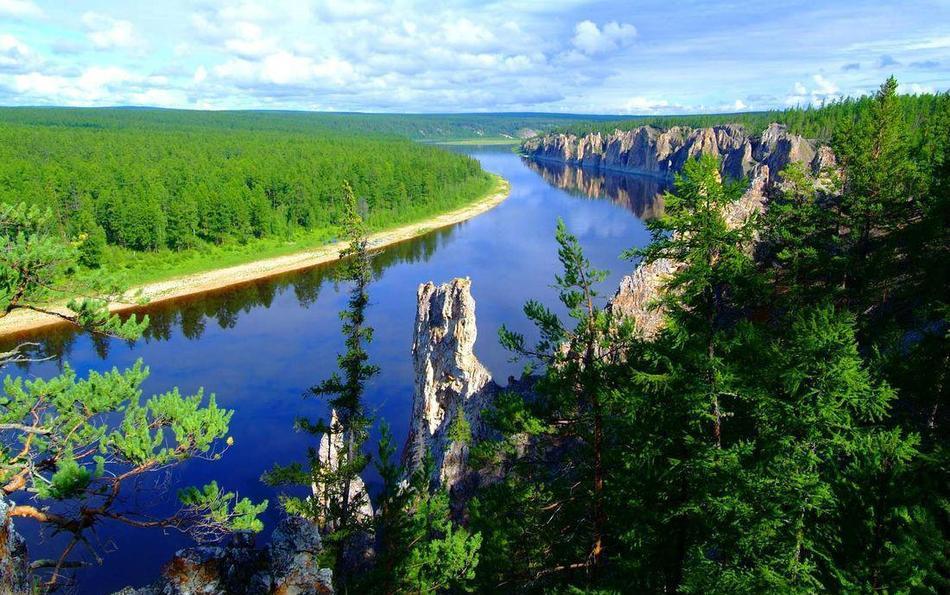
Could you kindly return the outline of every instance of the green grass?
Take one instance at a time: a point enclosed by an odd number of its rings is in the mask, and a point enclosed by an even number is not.
[[[335,242],[341,231],[333,226],[297,232],[290,238],[260,238],[245,243],[229,242],[219,245],[207,243],[193,249],[176,251],[165,249],[148,252],[139,252],[108,245],[100,270],[81,269],[77,274],[79,281],[105,275],[114,276],[121,285],[131,288],[199,273],[302,252],[319,248]],[[480,184],[472,188],[468,199],[453,203],[436,212],[424,209],[406,209],[397,214],[389,212],[370,217],[367,222],[370,234],[416,223],[422,223],[439,215],[457,210],[481,200],[501,190],[506,182],[499,176],[489,174],[482,179]]]

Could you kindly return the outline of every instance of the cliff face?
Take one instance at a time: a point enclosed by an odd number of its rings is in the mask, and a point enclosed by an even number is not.
[[[760,135],[749,135],[742,126],[726,125],[696,129],[677,127],[662,130],[648,126],[606,135],[595,133],[582,136],[563,134],[552,134],[529,139],[523,143],[522,148],[526,155],[537,160],[561,162],[588,168],[670,177],[682,169],[687,160],[701,154],[712,154],[721,159],[723,175],[734,178],[752,177],[764,172],[768,182],[773,183],[778,179],[778,172],[791,161],[806,163],[818,168],[818,161],[824,154],[811,141],[788,133],[784,126],[772,124]]]
[[[483,435],[486,430],[481,419],[481,411],[490,403],[497,388],[489,373],[475,356],[473,350],[477,334],[475,319],[475,304],[469,279],[457,278],[439,287],[430,282],[420,285],[417,294],[417,310],[412,350],[415,376],[415,383],[409,435],[403,455],[409,469],[417,469],[422,463],[427,451],[431,453],[435,465],[433,478],[450,490],[465,477],[469,443]]]
[[[580,137],[562,134],[550,135],[528,140],[521,146],[529,158],[544,162],[564,163],[591,169],[646,174],[667,178],[680,171],[688,160],[703,154],[712,155],[720,159],[722,176],[735,179],[744,178],[749,179],[749,186],[741,198],[726,209],[724,215],[728,223],[736,225],[753,213],[764,211],[769,194],[782,183],[780,172],[789,163],[801,163],[814,175],[835,167],[835,159],[830,150],[800,136],[790,134],[782,125],[772,124],[759,136],[748,135],[741,126],[728,125],[697,129],[674,127],[664,131],[651,127],[642,127],[627,131],[617,131],[607,136],[596,133]],[[608,308],[615,315],[634,319],[639,332],[648,338],[659,330],[664,313],[652,306],[666,280],[680,265],[667,259],[639,266],[632,275],[624,277]]]

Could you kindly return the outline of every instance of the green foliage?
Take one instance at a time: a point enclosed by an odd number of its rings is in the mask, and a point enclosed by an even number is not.
[[[830,141],[841,124],[852,120],[866,112],[874,100],[869,96],[857,98],[845,98],[818,106],[809,105],[761,112],[656,116],[636,116],[614,121],[582,121],[557,128],[554,132],[566,132],[580,135],[596,132],[609,134],[616,130],[628,130],[641,126],[651,126],[663,129],[679,126],[694,128],[733,124],[744,126],[751,134],[761,133],[769,124],[778,123],[788,127],[790,132],[809,138]],[[935,120],[948,96],[947,92],[938,94],[905,95],[897,96],[898,115],[907,126],[911,144],[934,142],[934,137],[929,124]]]
[[[411,474],[395,461],[396,444],[387,425],[382,424],[376,465],[384,483],[372,529],[377,536],[377,561],[373,571],[356,584],[362,591],[387,593],[398,592],[428,593],[469,591],[472,587],[482,542],[481,536],[452,521],[448,494],[443,490],[431,491],[429,485],[432,474],[432,456],[426,456],[421,466]]]
[[[140,320],[133,316],[123,320],[108,311],[106,301],[95,296],[104,293],[117,293],[116,287],[108,287],[109,279],[105,278],[93,286],[71,282],[71,276],[77,263],[86,253],[70,244],[64,236],[56,231],[51,211],[20,202],[12,204],[0,204],[0,318],[18,309],[42,310],[45,302],[70,298],[67,304],[68,311],[57,315],[83,328],[97,333],[131,339],[139,338],[148,323],[147,317]],[[18,350],[8,353],[0,353],[0,365],[19,356]]]
[[[268,504],[266,500],[259,504],[255,504],[247,498],[238,499],[234,493],[222,491],[216,482],[212,481],[201,488],[189,487],[179,490],[178,497],[182,504],[188,508],[198,512],[212,522],[234,532],[260,532],[263,528],[263,523],[257,517],[266,510]]]
[[[463,411],[459,409],[452,421],[448,432],[448,436],[451,441],[461,444],[467,445],[471,443],[472,439],[472,432],[471,427]]]
[[[948,588],[946,410],[943,400],[947,358],[946,266],[946,229],[950,96],[899,97],[891,79],[873,97],[784,114],[802,126],[820,126],[840,157],[843,171],[814,173],[792,163],[783,173],[763,217],[729,221],[724,214],[743,188],[720,181],[717,162],[707,157],[689,161],[665,202],[665,215],[650,222],[653,243],[626,256],[676,262],[653,306],[663,312],[664,324],[652,337],[630,337],[585,307],[583,260],[566,234],[557,232],[565,273],[556,279],[562,302],[579,323],[572,329],[542,304],[530,302],[524,310],[539,328],[540,342],[532,349],[521,336],[502,330],[502,344],[537,361],[541,374],[530,397],[503,392],[485,416],[502,438],[473,446],[472,459],[501,473],[503,479],[482,489],[467,509],[470,527],[483,535],[475,584],[484,591],[506,588],[542,592],[680,592],[684,593],[943,592]],[[599,493],[595,487],[597,410],[602,412],[600,452],[604,483]],[[599,525],[605,549],[599,564],[590,543]]]
[[[73,237],[84,237],[79,245],[83,265],[92,268],[105,264],[103,233],[110,247],[108,258],[112,267],[135,263],[134,252],[196,249],[209,244],[241,243],[263,238],[283,238],[323,230],[330,238],[345,229],[345,199],[339,192],[346,180],[365,202],[367,224],[371,230],[404,223],[462,205],[487,191],[491,181],[474,159],[394,137],[359,133],[331,118],[301,114],[229,114],[153,111],[1,109],[0,114],[0,204],[24,203],[49,210],[59,230]]]
[[[0,483],[4,495],[16,503],[7,511],[11,516],[32,518],[73,536],[63,555],[57,562],[43,588],[54,589],[73,546],[88,539],[86,532],[105,519],[138,527],[176,528],[200,539],[215,540],[232,531],[260,531],[264,527],[258,517],[266,508],[267,501],[257,504],[220,489],[214,482],[201,488],[184,488],[179,494],[183,509],[168,517],[150,518],[144,510],[128,507],[122,493],[123,486],[143,476],[195,458],[215,459],[233,442],[226,436],[232,412],[217,407],[213,396],[205,403],[201,393],[184,397],[176,390],[141,401],[141,386],[149,373],[139,360],[130,370],[103,373],[91,372],[87,378],[79,380],[67,364],[62,374],[49,379],[24,380],[6,377],[0,395],[0,427],[5,435],[0,448]]]

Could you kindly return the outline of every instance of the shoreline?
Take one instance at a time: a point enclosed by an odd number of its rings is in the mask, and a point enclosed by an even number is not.
[[[134,301],[110,303],[109,310],[114,313],[121,313],[184,297],[197,295],[308,268],[338,260],[345,243],[336,242],[308,250],[160,281],[129,289],[123,297],[136,296]],[[421,221],[374,233],[369,236],[370,249],[375,250],[421,236],[432,231],[466,221],[492,209],[510,196],[511,184],[500,176],[492,174],[497,181],[488,194],[461,208]],[[70,324],[57,316],[26,310],[17,310],[0,319],[0,339],[49,327]],[[67,311],[63,305],[48,307],[55,311]],[[143,298],[148,301],[144,305],[139,301]]]

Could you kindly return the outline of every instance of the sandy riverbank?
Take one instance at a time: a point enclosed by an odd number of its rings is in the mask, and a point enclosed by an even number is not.
[[[311,267],[338,259],[344,243],[333,243],[315,249],[185,276],[149,284],[129,291],[126,296],[134,295],[154,303],[206,292]],[[370,246],[375,249],[423,235],[431,231],[465,221],[491,209],[505,200],[510,195],[510,184],[499,177],[499,185],[494,187],[491,194],[462,208],[423,221],[376,233],[370,236]],[[52,315],[23,310],[18,310],[0,319],[0,337],[65,323],[59,318]],[[121,312],[142,306],[136,301],[110,303],[110,311]],[[50,309],[66,310],[62,305]]]

